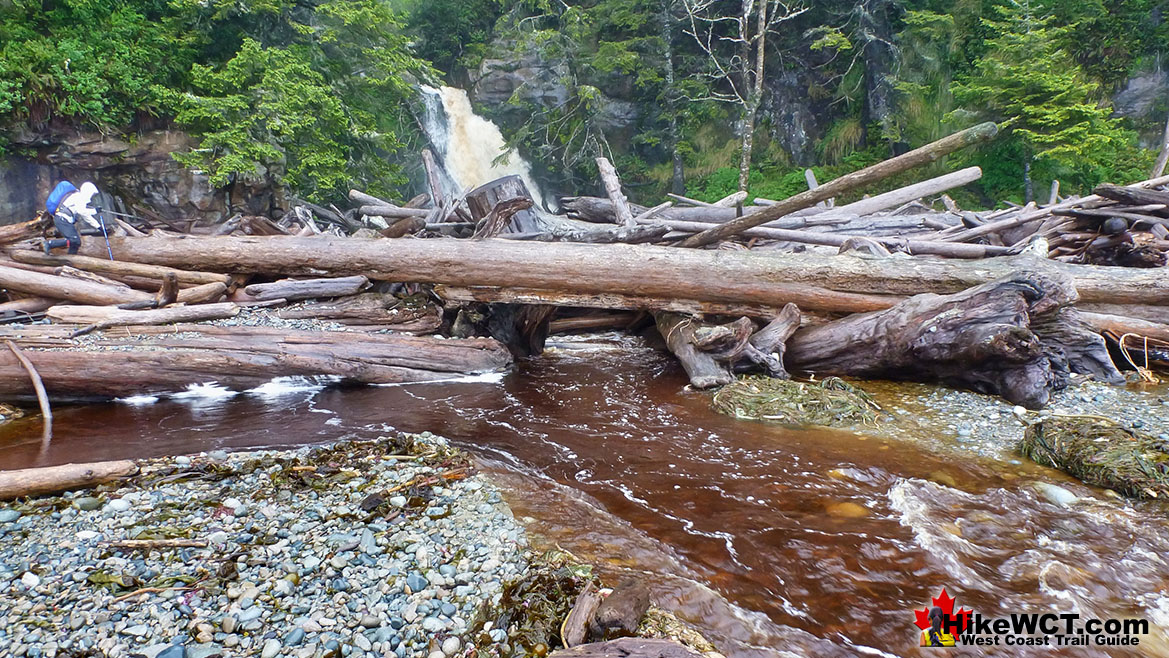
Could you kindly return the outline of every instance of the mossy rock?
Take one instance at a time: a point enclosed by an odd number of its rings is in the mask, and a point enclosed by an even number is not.
[[[770,421],[788,424],[840,427],[876,424],[879,407],[866,392],[836,377],[830,377],[818,382],[805,383],[759,376],[746,376],[724,387],[713,396],[712,405],[716,411],[739,418]]]
[[[1089,484],[1109,489],[1137,498],[1169,498],[1169,443],[1129,428],[1116,421],[1096,416],[1058,416],[1029,425],[1019,447],[1020,453],[1039,464],[1059,469]]]

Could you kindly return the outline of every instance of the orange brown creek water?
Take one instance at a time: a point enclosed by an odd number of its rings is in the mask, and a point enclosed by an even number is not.
[[[0,468],[180,454],[219,449],[278,447],[377,436],[391,429],[440,433],[476,455],[489,475],[502,486],[515,514],[548,545],[555,544],[596,565],[610,583],[635,574],[651,585],[655,602],[697,627],[728,657],[871,655],[950,655],[948,651],[918,650],[914,613],[945,587],[960,605],[994,617],[1016,612],[1078,612],[1085,616],[1149,618],[1153,630],[1137,650],[1032,650],[1030,655],[1169,655],[1164,631],[1169,625],[1169,508],[1164,503],[1116,501],[1059,473],[1018,459],[1009,446],[964,446],[920,431],[882,434],[794,428],[729,418],[709,409],[709,394],[684,390],[685,377],[673,359],[626,337],[602,336],[557,339],[546,355],[521,364],[501,379],[407,386],[346,389],[284,388],[261,393],[56,408],[52,446],[40,452],[40,418],[24,418],[0,428]],[[1041,498],[1030,484],[1037,480],[1058,483],[1087,499],[1065,509]],[[1025,651],[1003,646],[997,655],[1019,655]],[[879,399],[895,386],[873,385]]]

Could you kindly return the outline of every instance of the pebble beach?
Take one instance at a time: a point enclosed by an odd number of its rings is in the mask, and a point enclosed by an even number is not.
[[[496,489],[474,472],[473,464],[439,437],[425,433],[367,442],[275,452],[209,453],[141,462],[141,472],[126,483],[21,502],[0,503],[0,655],[40,657],[95,655],[158,658],[210,658],[214,656],[356,656],[437,658],[512,653],[506,628],[494,628],[488,611],[499,602],[506,583],[520,577],[529,566],[525,535]],[[155,542],[153,547],[127,548],[116,544],[128,540]]]

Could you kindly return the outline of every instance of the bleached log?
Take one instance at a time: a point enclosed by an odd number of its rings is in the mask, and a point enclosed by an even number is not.
[[[155,325],[212,320],[234,317],[239,311],[239,306],[230,302],[213,304],[203,304],[191,306],[179,306],[147,310],[125,310],[109,306],[88,306],[58,305],[51,308],[46,312],[46,316],[55,321],[63,323],[86,324],[95,324],[102,328],[116,326]]]
[[[147,301],[151,300],[153,296],[141,291],[104,285],[87,281],[23,270],[10,267],[0,266],[0,287],[35,295],[87,304],[108,305]]]
[[[6,471],[0,471],[0,500],[9,500],[20,497],[33,496],[72,490],[86,489],[104,483],[132,476],[138,472],[138,468],[134,462],[126,460],[64,465]]]
[[[263,301],[280,298],[290,301],[303,299],[341,297],[356,294],[369,287],[369,280],[363,276],[352,276],[348,277],[307,279],[301,280],[287,279],[271,283],[253,284],[246,287],[245,292],[258,301]]]

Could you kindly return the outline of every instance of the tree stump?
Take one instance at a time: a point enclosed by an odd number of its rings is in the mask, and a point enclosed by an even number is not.
[[[466,201],[473,218],[477,222],[485,218],[501,202],[519,198],[527,199],[534,202],[530,192],[521,178],[517,175],[510,175],[487,183],[476,188],[467,194]],[[536,213],[528,208],[515,213],[510,224],[511,232],[538,232],[543,230],[543,225]]]

